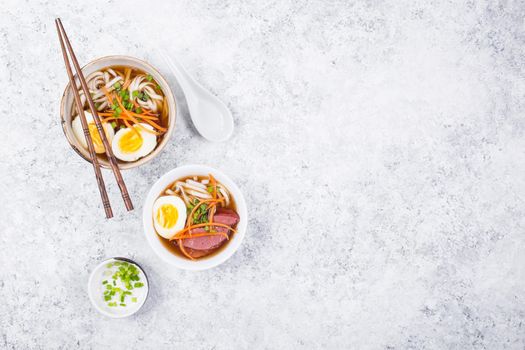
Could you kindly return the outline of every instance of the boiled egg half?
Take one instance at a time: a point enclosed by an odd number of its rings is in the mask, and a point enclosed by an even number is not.
[[[143,129],[154,130],[152,126],[144,123],[140,123],[132,128],[121,128],[115,135],[112,142],[112,149],[115,157],[123,161],[131,162],[147,155],[155,149],[157,143],[157,139],[155,134]]]
[[[90,112],[84,111],[85,116],[88,127],[94,147],[96,153],[104,153],[105,149],[102,142],[101,137],[98,131],[92,115]],[[79,116],[76,116],[72,122],[72,129],[75,136],[82,146],[87,149],[88,148],[86,140],[84,134],[81,121]],[[109,123],[102,123],[104,129],[109,143],[111,144],[113,138],[115,133],[113,129]]]
[[[173,195],[158,197],[153,206],[153,219],[156,232],[161,236],[167,239],[171,238],[176,233],[184,228],[187,216],[185,203],[183,201],[180,197]]]

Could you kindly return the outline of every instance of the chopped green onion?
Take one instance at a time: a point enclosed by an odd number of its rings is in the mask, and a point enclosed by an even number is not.
[[[147,80],[151,82],[153,79],[153,78],[149,73],[146,77]]]
[[[102,281],[102,285],[105,285],[104,298],[110,307],[125,306],[126,296],[129,295],[131,299],[136,301],[137,297],[133,297],[133,293],[129,290],[134,290],[134,287],[139,288],[145,285],[141,282],[134,282],[136,281],[140,281],[139,272],[138,268],[134,265],[126,262],[120,262],[111,264],[110,267],[117,266],[118,268],[116,272],[115,270],[112,276],[113,282],[111,285],[107,280]],[[116,281],[121,280],[123,288],[117,287]],[[116,296],[117,301],[112,300]],[[111,271],[107,271],[111,276]]]
[[[137,298],[136,297],[132,297],[131,300],[132,302],[136,303],[137,302]]]

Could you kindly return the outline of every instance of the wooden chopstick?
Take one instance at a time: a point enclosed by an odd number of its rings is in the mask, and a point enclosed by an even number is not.
[[[74,98],[76,104],[84,134],[90,155],[97,182],[97,183],[102,200],[106,216],[106,218],[112,218],[113,214],[108,196],[107,194],[103,177],[101,173],[100,166],[92,141],[87,121],[84,113],[84,109],[79,95],[74,76],[72,72],[62,36],[57,22],[57,30],[68,77],[70,82],[70,86],[73,92]]]
[[[59,17],[55,21],[59,35],[59,36],[63,37],[66,47],[74,66],[92,115],[104,146],[106,154],[118,185],[127,210],[133,210],[133,205],[128,193],[126,185],[119,169],[118,164],[108,140],[105,131],[98,114],[97,109],[96,109],[86,82],[67,35]],[[76,87],[76,84],[72,85]]]

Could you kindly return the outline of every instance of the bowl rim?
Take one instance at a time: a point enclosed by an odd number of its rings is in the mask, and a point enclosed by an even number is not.
[[[143,223],[144,233],[150,246],[157,256],[169,264],[181,269],[193,271],[197,271],[206,270],[217,266],[228,260],[238,250],[242,243],[246,233],[248,221],[248,215],[246,203],[243,195],[240,189],[230,177],[221,171],[206,165],[191,164],[177,167],[163,174],[151,187],[144,202],[143,209]],[[155,231],[151,212],[155,201],[166,187],[175,180],[182,177],[201,174],[208,174],[211,173],[220,182],[226,186],[234,198],[240,219],[237,225],[237,231],[232,237],[231,241],[221,251],[214,255],[193,261],[177,256],[164,247]]]
[[[162,88],[165,96],[169,99],[168,102],[170,109],[168,117],[169,117],[168,129],[159,145],[149,154],[133,162],[119,162],[119,169],[124,170],[134,168],[147,163],[157,156],[164,149],[172,135],[176,125],[177,109],[178,103],[168,82],[162,74],[153,65],[146,61],[132,56],[124,55],[106,55],[90,61],[80,68],[83,70],[101,61],[110,60],[128,60],[132,62],[138,62],[147,67],[147,73],[153,73],[161,79],[155,79]],[[61,97],[60,108],[60,117],[62,129],[67,141],[73,150],[82,158],[91,164],[91,160],[88,154],[84,154],[75,144],[74,135],[69,135],[66,129],[65,113],[69,113],[65,105],[66,101],[66,96],[70,90],[70,84],[68,80]],[[107,161],[99,159],[99,163],[102,168],[109,169],[111,168]]]
[[[149,282],[148,277],[145,271],[140,264],[133,260],[128,258],[122,257],[112,257],[106,259],[102,261],[94,267],[90,274],[87,285],[88,295],[92,305],[96,310],[102,314],[111,318],[123,318],[128,317],[138,312],[144,305],[149,296]],[[121,261],[125,261],[129,263],[134,264],[144,274],[145,278],[146,295],[143,300],[138,306],[135,310],[129,313],[119,314],[113,314],[107,311],[100,307],[94,300],[95,296],[93,295],[92,288],[94,281],[94,277],[96,272],[106,264],[111,261],[115,261],[116,260]]]

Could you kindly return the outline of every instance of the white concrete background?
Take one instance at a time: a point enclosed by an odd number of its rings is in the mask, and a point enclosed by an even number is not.
[[[3,1],[0,7],[0,116],[0,349],[110,348],[115,349],[345,349],[525,349],[525,6],[520,1],[309,1],[252,1],[125,1]],[[81,62],[111,54],[127,54],[150,60],[151,48],[160,45],[170,49],[196,78],[228,104],[234,115],[236,128],[233,137],[225,143],[211,145],[194,132],[181,92],[168,74],[181,102],[177,128],[171,143],[159,157],[142,168],[124,173],[137,210],[126,214],[111,174],[105,173],[116,218],[105,221],[91,168],[70,149],[62,134],[58,116],[60,97],[67,80],[53,23],[55,16],[61,16]],[[187,163],[205,163],[231,174],[245,193],[251,217],[245,243],[229,262],[211,271],[193,273],[175,270],[158,259],[147,244],[141,228],[141,205],[150,185],[167,170]],[[85,287],[91,269],[101,260],[115,255],[132,257],[143,265],[151,278],[151,296],[142,311],[130,319],[110,320],[96,313],[89,302]]]

